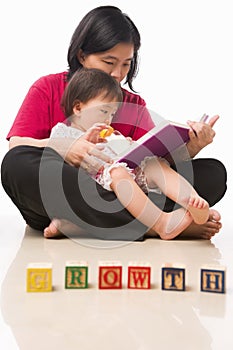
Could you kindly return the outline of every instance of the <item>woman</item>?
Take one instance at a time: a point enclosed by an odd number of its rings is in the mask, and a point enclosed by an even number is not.
[[[209,217],[209,204],[197,194],[189,182],[172,169],[165,159],[155,156],[145,157],[134,170],[125,161],[116,161],[117,151],[123,145],[131,146],[134,141],[127,139],[121,134],[110,126],[113,117],[121,105],[122,99],[122,91],[119,83],[108,74],[99,69],[83,68],[75,72],[66,87],[61,102],[67,120],[52,127],[50,138],[79,138],[84,136],[87,140],[100,145],[103,152],[112,158],[112,163],[99,163],[97,172],[92,172],[87,168],[86,170],[95,181],[106,189],[115,193],[117,198],[126,209],[152,232],[167,240],[175,238],[193,221],[199,224],[205,223]],[[180,204],[181,208],[168,213],[163,212],[152,202],[148,198],[146,194],[151,191],[159,193],[163,192],[168,197]],[[44,230],[44,236],[48,238],[53,235],[54,225],[57,230],[57,218],[53,219],[49,227]],[[109,136],[102,138],[103,133]]]
[[[101,6],[90,11],[81,21],[73,34],[68,52],[68,72],[53,74],[41,78],[32,85],[22,105],[7,137],[10,141],[10,150],[6,155],[2,164],[2,183],[5,190],[20,211],[29,226],[42,231],[48,226],[52,217],[63,218],[75,223],[100,238],[111,239],[124,239],[128,240],[143,239],[146,228],[132,217],[119,203],[113,193],[106,191],[99,187],[95,190],[90,179],[79,165],[86,162],[90,163],[92,154],[103,160],[103,155],[93,144],[82,138],[75,141],[71,139],[65,144],[59,140],[48,141],[52,127],[65,119],[60,104],[61,98],[68,80],[80,66],[87,68],[98,68],[111,75],[120,83],[125,79],[125,82],[133,92],[132,84],[138,68],[138,51],[140,47],[140,34],[131,19],[117,8],[112,6]],[[222,163],[213,159],[197,159],[192,161],[194,187],[201,196],[212,206],[220,200],[226,191],[226,172]],[[145,102],[140,96],[123,89],[124,101],[128,105],[113,119],[113,126],[123,134],[135,140],[152,128],[154,124],[145,106]],[[208,123],[191,122],[190,140],[187,146],[188,151],[191,158],[195,157],[202,148],[213,141],[214,134],[213,127],[218,117],[214,116]],[[221,229],[220,215],[217,211],[211,210],[209,219],[206,224],[198,226],[192,223],[184,233],[200,239],[200,232],[205,232],[208,239]],[[166,211],[171,211],[174,203],[156,194],[151,194],[151,199]],[[179,166],[179,172],[191,182],[189,162],[182,162]],[[105,155],[104,160],[108,161]]]

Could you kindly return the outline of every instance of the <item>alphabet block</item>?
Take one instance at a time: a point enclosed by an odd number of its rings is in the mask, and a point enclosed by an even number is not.
[[[176,267],[170,264],[166,264],[162,269],[162,290],[179,291],[185,291],[185,268],[181,266],[176,266]]]
[[[86,261],[68,261],[67,263],[66,261],[65,276],[65,288],[68,289],[75,289],[88,288],[88,265]]]
[[[118,261],[104,261],[99,263],[99,289],[121,289],[122,287],[122,266],[120,262]]]
[[[151,267],[149,263],[145,263],[141,262],[142,263],[134,262],[129,262],[128,271],[128,288],[131,289],[150,289],[151,285]]]
[[[29,263],[27,267],[27,284],[26,288],[27,292],[48,292],[52,291],[52,264],[50,263]]]
[[[214,267],[210,267],[206,266],[201,268],[201,279],[200,284],[202,293],[203,292],[224,293],[225,293],[225,282],[226,268],[222,266]]]

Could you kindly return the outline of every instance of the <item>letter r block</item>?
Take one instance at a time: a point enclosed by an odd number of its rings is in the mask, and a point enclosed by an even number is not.
[[[141,263],[131,263],[130,261],[128,268],[128,288],[131,289],[150,289],[151,285],[151,267],[146,262],[145,264]]]
[[[122,287],[122,266],[120,262],[116,261],[111,262],[105,261],[107,262],[100,262],[99,269],[99,289],[121,289]]]
[[[29,263],[27,267],[27,286],[26,288],[27,292],[48,292],[52,291],[52,264],[50,263]]]
[[[225,273],[226,275],[225,267],[218,267],[214,268],[210,267],[205,267],[201,268],[201,279],[200,284],[202,293],[203,292],[224,293],[225,293]]]
[[[162,290],[179,291],[185,291],[185,269],[180,267],[172,267],[164,266],[166,267],[162,267]]]
[[[65,288],[68,289],[75,289],[88,288],[88,267],[87,262],[82,261],[78,262],[70,261],[66,263],[65,282]]]

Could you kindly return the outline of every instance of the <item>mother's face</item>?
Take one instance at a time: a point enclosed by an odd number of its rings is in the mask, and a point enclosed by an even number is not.
[[[83,67],[88,68],[94,68],[99,69],[105,72],[110,75],[120,83],[127,75],[130,69],[133,58],[134,52],[134,48],[133,44],[119,43],[111,49],[107,51],[102,52],[88,55],[85,55],[81,50],[78,54],[78,58]]]

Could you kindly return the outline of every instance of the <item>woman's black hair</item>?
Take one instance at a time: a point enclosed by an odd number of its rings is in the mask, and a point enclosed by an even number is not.
[[[67,118],[73,115],[73,109],[77,102],[87,103],[89,101],[97,97],[100,97],[104,99],[109,100],[109,102],[119,102],[119,107],[123,99],[123,94],[119,83],[112,77],[108,74],[98,69],[91,69],[81,68],[76,71],[71,78],[66,87],[62,97],[61,103],[64,113]]]
[[[81,49],[85,56],[86,55],[107,51],[109,50],[119,43],[126,43],[133,44],[134,48],[134,54],[129,71],[127,75],[125,83],[127,83],[133,92],[132,82],[137,74],[138,68],[138,51],[140,47],[140,35],[137,28],[128,15],[124,13],[118,8],[114,6],[100,6],[87,13],[80,22],[75,31],[71,39],[67,57],[68,63],[68,72],[67,79],[69,80],[78,68],[82,67],[82,66],[78,59],[77,55]]]

